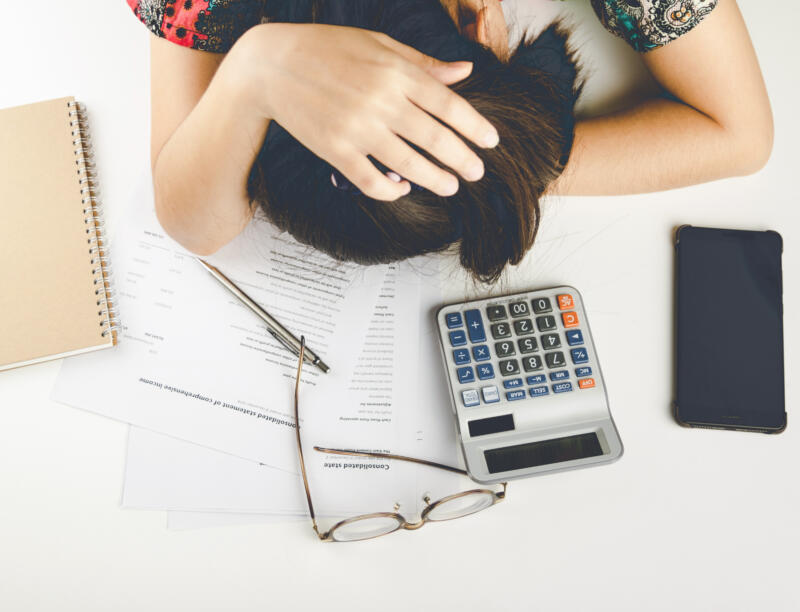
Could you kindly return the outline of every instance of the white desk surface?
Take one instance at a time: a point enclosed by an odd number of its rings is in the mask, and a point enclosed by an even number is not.
[[[759,175],[652,196],[566,200],[547,206],[553,223],[568,229],[570,220],[589,217],[597,227],[578,251],[561,252],[553,241],[514,283],[521,288],[568,282],[581,289],[590,307],[593,331],[609,386],[612,409],[627,449],[622,460],[611,466],[512,483],[507,501],[481,515],[357,545],[318,544],[306,523],[271,524],[168,532],[162,512],[123,511],[119,507],[128,426],[50,402],[48,396],[59,366],[56,362],[0,374],[0,610],[313,610],[800,610],[797,551],[800,547],[800,430],[793,416],[798,390],[794,369],[800,365],[798,290],[800,227],[796,148],[798,139],[796,26],[800,11],[795,2],[740,0],[762,63],[775,111],[776,141],[772,160]],[[788,429],[781,436],[683,429],[671,419],[672,226],[683,224],[776,229],[784,236],[785,329]],[[123,0],[44,1],[3,3],[1,107],[72,94],[89,104],[106,207],[112,227],[148,157],[148,114],[147,36],[133,21]]]

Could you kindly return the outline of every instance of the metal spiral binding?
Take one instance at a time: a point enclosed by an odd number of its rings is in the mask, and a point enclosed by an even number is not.
[[[76,101],[67,103],[77,169],[76,173],[81,196],[88,249],[98,312],[100,333],[103,338],[111,335],[115,344],[119,326],[109,258],[108,244],[105,238],[105,226],[95,173],[94,155],[84,106]]]

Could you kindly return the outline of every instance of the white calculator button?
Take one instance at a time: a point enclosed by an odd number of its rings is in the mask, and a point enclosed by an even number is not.
[[[488,386],[481,389],[483,397],[484,403],[492,403],[500,401],[500,396],[498,388],[495,386]]]
[[[472,407],[480,404],[479,393],[475,390],[466,390],[462,392],[462,399],[465,407]]]

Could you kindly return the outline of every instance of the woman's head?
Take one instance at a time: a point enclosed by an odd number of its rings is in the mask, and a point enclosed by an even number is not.
[[[539,223],[539,198],[564,167],[572,142],[576,73],[562,35],[552,27],[534,41],[525,41],[503,62],[486,48],[460,34],[447,10],[431,0],[288,0],[267,11],[269,18],[281,21],[310,21],[366,28],[382,32],[429,55],[445,61],[468,60],[475,64],[471,76],[453,87],[498,129],[500,144],[493,149],[475,149],[485,165],[484,178],[474,183],[462,183],[458,194],[445,198],[416,187],[406,196],[392,202],[372,200],[346,184],[332,185],[332,167],[304,147],[273,121],[251,173],[248,188],[251,198],[259,204],[272,222],[298,239],[339,259],[369,264],[391,262],[456,246],[462,265],[481,281],[495,280],[507,264],[517,264],[533,243]]]

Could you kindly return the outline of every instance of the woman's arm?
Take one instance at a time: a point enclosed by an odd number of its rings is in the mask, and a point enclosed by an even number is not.
[[[772,115],[764,82],[749,35],[735,0],[721,0],[716,9],[692,31],[665,46],[644,54],[643,59],[649,70],[665,91],[665,97],[647,101],[617,114],[577,122],[572,154],[563,174],[550,189],[552,193],[567,195],[612,195],[659,191],[755,172],[765,165],[771,152],[773,137]]]
[[[200,254],[212,253],[237,235],[253,215],[246,191],[247,178],[272,118],[277,121],[305,146],[340,170],[349,180],[372,198],[390,200],[407,194],[411,181],[442,195],[451,195],[459,189],[456,177],[413,150],[405,141],[418,145],[467,180],[478,180],[484,172],[482,161],[452,130],[484,148],[497,145],[497,132],[475,109],[445,86],[467,77],[472,65],[463,61],[445,65],[381,34],[357,29],[319,25],[270,23],[256,26],[247,31],[224,57],[176,46],[154,37],[152,41],[152,159],[156,209],[163,228],[187,249]],[[381,173],[368,159],[371,155],[406,179],[397,184]]]
[[[253,113],[241,112],[243,91],[235,84],[227,71],[217,71],[225,56],[181,47],[158,37],[151,36],[151,158],[156,210],[160,223],[171,236],[189,250],[199,254],[212,253],[239,233],[253,216],[246,192],[247,170],[257,151],[253,143],[260,142],[266,131],[268,120]]]

